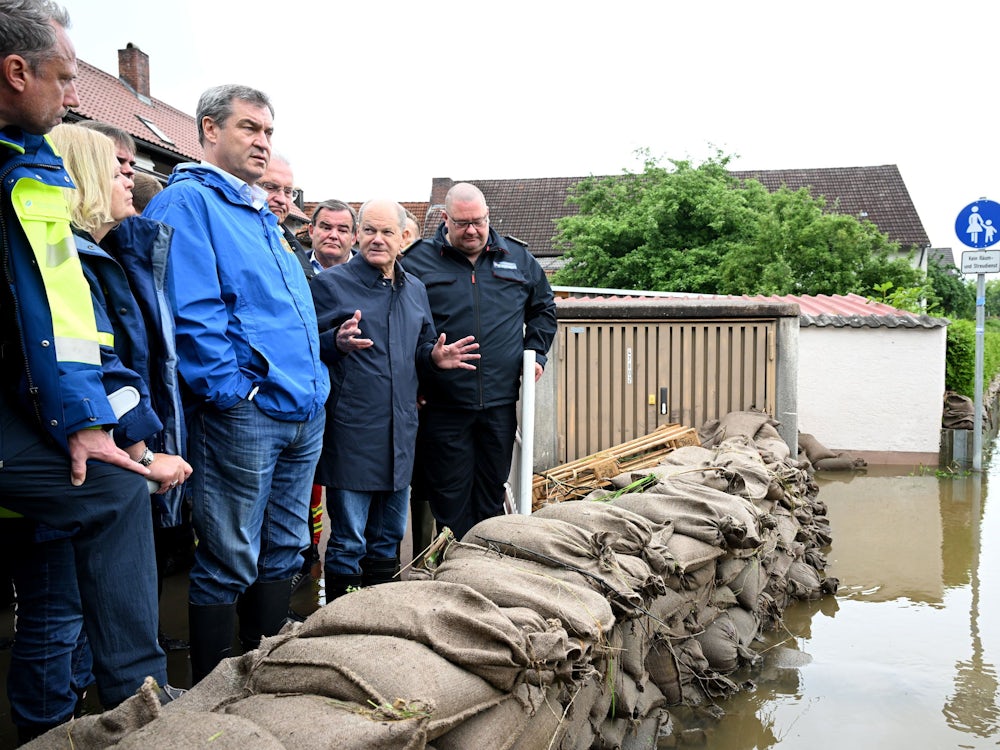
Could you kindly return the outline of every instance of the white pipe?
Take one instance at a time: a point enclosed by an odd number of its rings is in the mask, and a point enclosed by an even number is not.
[[[536,359],[534,350],[525,350],[523,356],[521,406],[521,441],[518,504],[518,513],[524,515],[530,515],[532,511],[533,454],[535,407],[535,363]]]

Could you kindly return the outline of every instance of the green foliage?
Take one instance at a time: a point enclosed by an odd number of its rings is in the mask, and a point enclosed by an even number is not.
[[[929,303],[937,303],[930,306],[940,308],[940,314],[953,319],[975,319],[975,284],[965,281],[955,266],[942,266],[935,262],[928,262],[927,280],[932,290],[927,296]],[[1000,310],[1000,289],[997,293],[998,310]]]
[[[952,321],[947,330],[945,388],[974,399],[976,334],[974,321],[965,320]],[[983,381],[981,385],[984,391],[1000,371],[1000,330],[989,330],[989,325],[984,333],[983,352]]]
[[[971,398],[974,393],[975,355],[975,322],[964,320],[958,320],[949,325],[947,331],[945,388]]]
[[[891,280],[880,284],[876,284],[873,288],[878,296],[868,296],[869,300],[886,304],[898,309],[917,314],[928,312],[924,307],[924,303],[932,289],[928,284],[913,287],[895,288]]]
[[[991,317],[996,317],[1000,316],[1000,279],[992,279],[985,282],[985,290],[984,311],[986,316]]]
[[[572,189],[568,201],[579,206],[579,213],[559,220],[555,246],[563,248],[566,265],[552,279],[557,284],[659,291],[746,294],[867,294],[876,283],[890,282],[897,288],[914,287],[921,282],[920,275],[897,252],[898,248],[870,222],[825,212],[825,201],[812,198],[805,188],[794,192],[784,188],[772,194],[754,179],[739,183],[726,169],[731,158],[720,153],[697,166],[682,160],[670,160],[668,169],[647,155],[643,173],[583,180]]]

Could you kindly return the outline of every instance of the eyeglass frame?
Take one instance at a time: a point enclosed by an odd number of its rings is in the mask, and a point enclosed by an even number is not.
[[[283,187],[271,182],[258,182],[257,185],[259,187],[269,194],[281,192],[292,201],[296,201],[301,193],[298,188]]]
[[[445,211],[445,215],[452,224],[457,228],[464,231],[466,229],[471,226],[477,229],[485,228],[489,222],[489,213],[482,217],[472,220],[457,220],[452,217]]]

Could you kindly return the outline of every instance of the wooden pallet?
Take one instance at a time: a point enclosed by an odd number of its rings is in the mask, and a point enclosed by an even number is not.
[[[676,424],[666,424],[644,436],[611,448],[559,466],[545,472],[535,474],[532,486],[532,509],[536,510],[546,504],[581,498],[595,489],[608,487],[610,478],[627,471],[652,467],[658,464],[664,456],[680,446],[701,445],[695,429]]]

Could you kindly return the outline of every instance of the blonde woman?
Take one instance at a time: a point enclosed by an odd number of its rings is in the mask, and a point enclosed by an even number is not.
[[[77,248],[93,296],[98,328],[102,335],[102,379],[120,421],[114,430],[115,441],[136,461],[149,467],[155,520],[162,525],[174,508],[179,516],[181,486],[191,473],[191,467],[179,454],[184,438],[175,370],[171,375],[170,362],[174,351],[172,327],[161,326],[164,317],[173,325],[163,286],[170,230],[155,222],[119,227],[133,216],[131,179],[121,173],[111,139],[95,131],[64,124],[53,129],[51,139],[77,189],[64,191],[69,204]],[[20,742],[27,741],[72,718],[92,680],[92,660],[84,629],[71,534],[18,519],[3,524],[19,524],[3,537],[10,545],[17,600],[17,627],[8,676],[8,695]],[[163,699],[169,700],[178,691],[165,685]],[[124,642],[132,635],[121,633]]]

